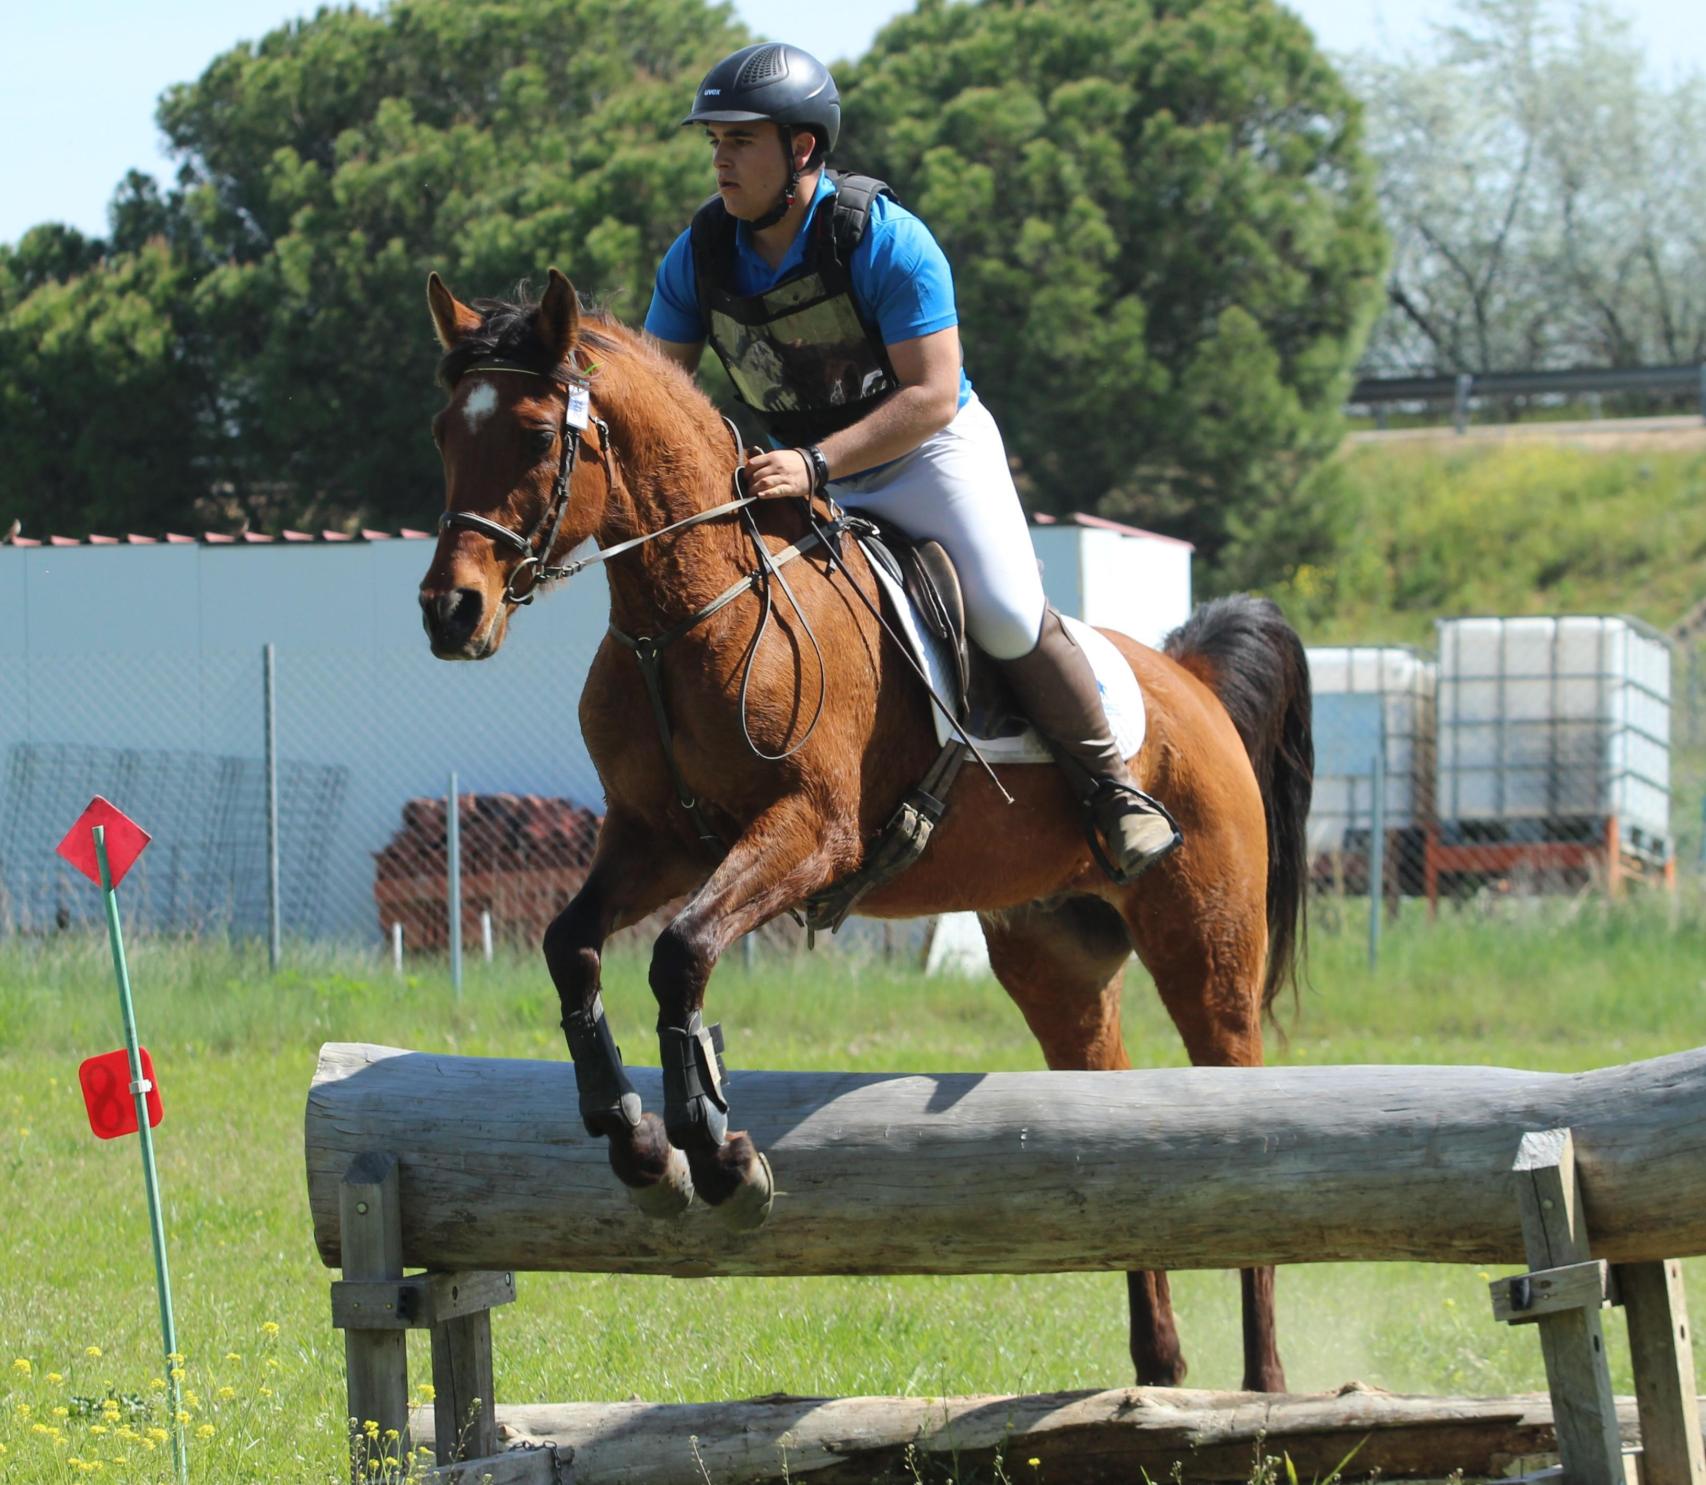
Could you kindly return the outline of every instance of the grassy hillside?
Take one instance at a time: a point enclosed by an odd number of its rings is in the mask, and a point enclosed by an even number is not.
[[[1316,480],[1311,499],[1331,506],[1332,552],[1267,586],[1312,643],[1431,642],[1435,617],[1466,614],[1629,613],[1666,630],[1706,594],[1706,451],[1601,452],[1548,442],[1486,443],[1446,439],[1437,443],[1399,442],[1350,445]]]

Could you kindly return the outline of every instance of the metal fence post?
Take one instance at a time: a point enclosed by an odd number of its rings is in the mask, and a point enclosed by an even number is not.
[[[1471,373],[1461,373],[1457,376],[1455,385],[1454,428],[1459,435],[1466,431],[1469,415],[1469,405],[1474,379]]]
[[[1385,730],[1383,714],[1379,739],[1374,757],[1370,847],[1368,860],[1370,909],[1368,954],[1370,973],[1377,971],[1384,897]]]
[[[269,642],[263,646],[268,908],[268,950],[270,971],[276,973],[280,967],[281,950],[280,861],[278,811],[278,770],[276,724],[276,658],[274,645]]]
[[[452,770],[448,782],[447,814],[448,878],[447,886],[449,945],[451,976],[454,995],[459,1001],[462,990],[461,895],[461,872],[459,822],[459,796],[457,774]]]

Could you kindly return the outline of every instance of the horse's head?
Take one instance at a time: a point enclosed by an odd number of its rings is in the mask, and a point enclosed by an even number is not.
[[[447,495],[434,556],[418,594],[433,653],[442,659],[483,659],[500,648],[513,609],[529,601],[547,566],[600,529],[609,499],[611,471],[606,431],[593,414],[585,368],[575,355],[582,325],[575,292],[566,277],[553,268],[538,304],[480,301],[477,308],[458,301],[435,273],[428,278],[428,303],[444,354],[438,372],[450,398],[431,425],[443,462]]]

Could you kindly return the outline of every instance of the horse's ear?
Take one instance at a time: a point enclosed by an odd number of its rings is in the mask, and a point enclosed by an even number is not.
[[[578,331],[579,310],[576,292],[567,277],[553,266],[548,272],[548,283],[540,303],[537,316],[537,331],[546,348],[553,353],[559,363],[567,361]]]
[[[427,284],[427,297],[437,336],[443,348],[449,350],[466,335],[480,328],[482,321],[478,312],[457,300],[436,272],[431,272]]]

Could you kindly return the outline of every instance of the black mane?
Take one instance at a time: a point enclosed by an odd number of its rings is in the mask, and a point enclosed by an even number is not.
[[[517,287],[517,300],[476,299],[470,305],[483,316],[480,328],[469,333],[443,354],[437,366],[436,379],[447,392],[452,389],[471,366],[486,359],[513,362],[548,376],[558,371],[554,348],[547,348],[536,334],[536,317],[539,303],[524,284]],[[581,303],[582,327],[577,342],[607,354],[617,349],[617,342],[610,336],[587,326],[587,320],[604,325],[615,324],[607,312]]]

